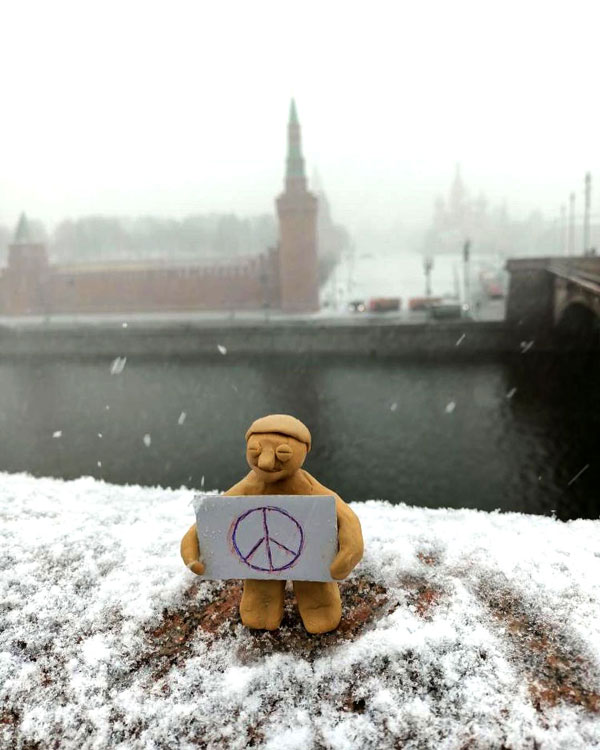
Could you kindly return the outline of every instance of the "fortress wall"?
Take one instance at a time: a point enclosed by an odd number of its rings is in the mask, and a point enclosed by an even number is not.
[[[276,290],[267,291],[262,272],[262,263],[257,260],[237,266],[142,268],[112,267],[90,270],[57,266],[46,268],[42,274],[20,273],[14,269],[7,269],[0,279],[0,308],[4,314],[32,314],[142,312],[201,310],[262,309],[271,292],[276,297]]]

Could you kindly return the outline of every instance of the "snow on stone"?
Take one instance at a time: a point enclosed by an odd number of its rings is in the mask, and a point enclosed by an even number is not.
[[[236,599],[228,605],[225,594],[238,591],[236,583],[200,582],[179,559],[179,541],[194,519],[192,490],[113,486],[88,478],[67,482],[0,473],[0,747],[121,748],[299,748],[489,749],[592,750],[600,747],[600,521],[559,522],[553,518],[459,510],[418,508],[375,501],[352,505],[362,522],[366,546],[365,558],[343,586],[344,618],[336,634],[306,636],[292,607],[279,634],[249,632],[240,625]]]

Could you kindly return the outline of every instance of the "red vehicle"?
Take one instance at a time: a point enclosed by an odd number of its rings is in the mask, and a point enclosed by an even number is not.
[[[501,277],[496,273],[488,271],[482,271],[479,276],[481,286],[485,294],[492,299],[500,299],[505,297],[505,291]]]
[[[373,298],[369,300],[368,309],[371,312],[384,312],[397,311],[401,310],[402,300],[398,297],[383,297],[379,298]]]
[[[432,305],[441,303],[442,298],[438,297],[414,297],[409,299],[408,304],[408,309],[412,311],[421,311],[429,309]]]

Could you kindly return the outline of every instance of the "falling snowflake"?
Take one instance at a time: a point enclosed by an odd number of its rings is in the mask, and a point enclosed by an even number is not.
[[[62,435],[62,430],[58,430],[54,432],[53,433],[52,437],[55,438],[60,438]]]
[[[520,343],[521,353],[525,353],[530,350],[534,343],[534,339],[530,341],[521,341]]]
[[[224,345],[218,344],[217,346],[218,350],[222,355],[226,355],[227,353],[227,349]]]
[[[455,346],[459,346],[466,337],[466,334],[463,333],[456,342],[455,345]]]
[[[589,467],[589,464],[587,464],[568,482],[568,486],[569,486],[575,482]]]
[[[118,357],[112,362],[110,370],[111,375],[117,375],[122,373],[125,367],[127,359],[126,357]]]
[[[103,436],[103,434],[99,432],[98,434],[98,438],[102,438]]]
[[[184,411],[182,411],[179,416],[178,420],[178,424],[180,425],[183,425],[186,419],[186,412]]]
[[[151,435],[147,433],[143,437],[143,441],[146,447],[148,447],[150,446],[152,441],[151,439]]]
[[[201,489],[205,488],[204,487],[205,479],[204,475],[202,475],[201,480]]]
[[[110,410],[110,405],[106,405],[105,408],[105,410]]]
[[[454,401],[450,401],[446,406],[445,408],[445,412],[449,414],[453,412],[454,411],[456,407],[456,403]]]
[[[97,466],[100,467],[102,466],[102,462],[101,461],[97,461]]]
[[[398,406],[397,402],[395,402],[391,404],[390,409],[393,412],[397,410],[397,406]]]
[[[518,388],[514,387],[507,392],[506,397],[508,399],[512,399],[515,394]]]
[[[123,322],[122,324],[122,328],[126,328],[128,327],[128,323],[127,322]]]

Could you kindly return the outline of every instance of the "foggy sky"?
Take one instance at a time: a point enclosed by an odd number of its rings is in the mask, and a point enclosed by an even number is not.
[[[214,211],[247,214],[270,212],[283,180],[287,115],[290,96],[296,96],[309,178],[317,166],[336,219],[347,224],[427,224],[437,192],[446,192],[458,161],[467,184],[476,195],[482,189],[493,203],[506,199],[513,216],[538,208],[555,217],[571,190],[578,190],[579,208],[585,170],[600,180],[597,19],[593,3],[489,2],[253,2],[82,2],[22,0],[3,4],[1,57],[3,112],[0,140],[0,223],[14,224],[21,209],[51,224],[63,218],[96,213],[181,215]],[[595,185],[593,211],[599,212],[600,185]]]

